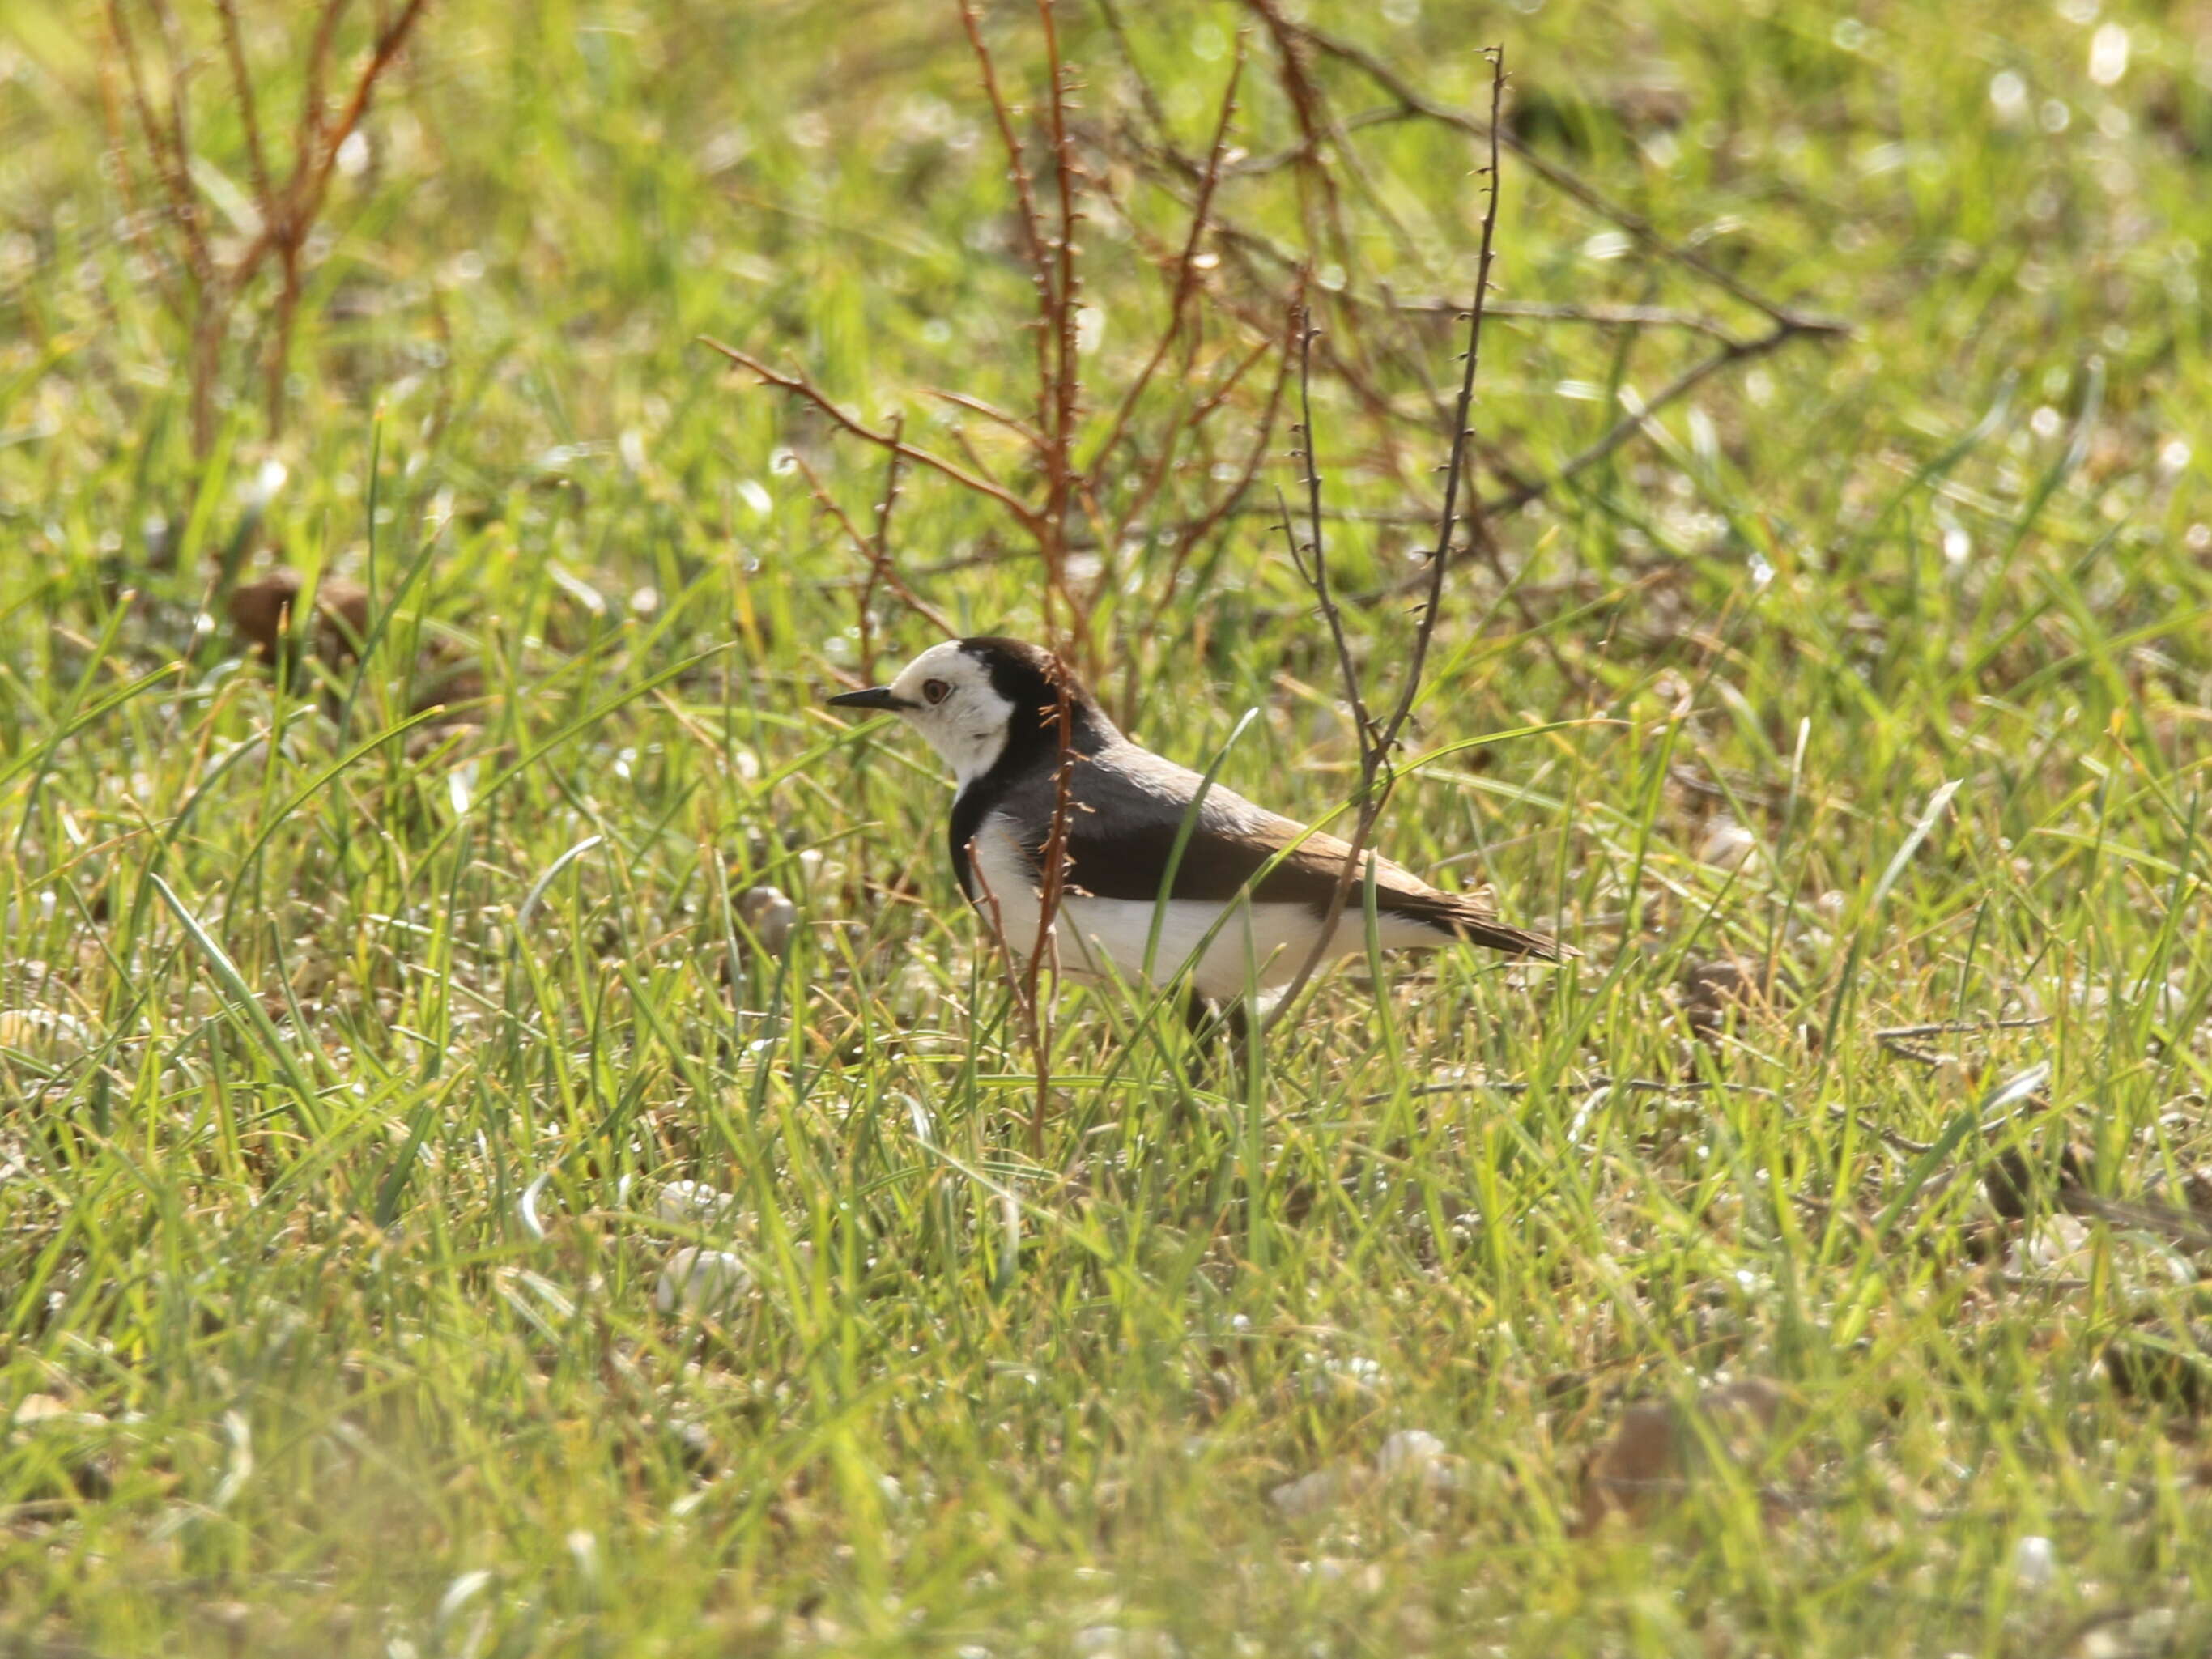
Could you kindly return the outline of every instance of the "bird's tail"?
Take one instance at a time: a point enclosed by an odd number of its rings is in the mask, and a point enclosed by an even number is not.
[[[1581,951],[1545,933],[1509,925],[1486,915],[1455,908],[1444,922],[1460,939],[1513,954],[1528,956],[1545,961],[1561,962],[1581,957]]]
[[[1560,963],[1581,957],[1581,951],[1543,932],[1516,927],[1498,920],[1485,898],[1410,884],[1378,897],[1389,914],[1465,942],[1512,954]]]

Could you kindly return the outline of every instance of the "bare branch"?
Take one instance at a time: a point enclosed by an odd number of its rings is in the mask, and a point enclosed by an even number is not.
[[[1660,256],[1688,269],[1793,333],[1847,334],[1850,327],[1839,320],[1801,313],[1765,297],[1698,252],[1668,240],[1641,216],[1610,200],[1573,173],[1556,164],[1500,125],[1497,100],[1486,125],[1465,112],[1428,98],[1374,52],[1320,27],[1307,23],[1291,23],[1296,33],[1322,52],[1357,68],[1410,112],[1460,128],[1479,139],[1510,149],[1530,171],[1596,215],[1608,221]]]
[[[872,541],[863,534],[803,457],[793,452],[792,460],[806,481],[816,502],[834,519],[871,568],[871,584],[880,580],[912,611],[947,637],[957,637],[959,630],[909,588],[891,563],[883,538],[887,531],[890,493],[896,491],[896,472],[888,486],[886,501],[878,509],[878,538]],[[902,451],[895,447],[890,451],[894,465]]]
[[[979,415],[1015,434],[1035,448],[1042,450],[1047,443],[1045,436],[1033,426],[1015,416],[972,395],[933,387],[925,387],[925,394]]]
[[[1500,191],[1498,134],[1505,76],[1502,46],[1486,49],[1492,69],[1487,196],[1479,246],[1474,297],[1468,313],[1468,331],[1435,551],[1430,562],[1426,597],[1396,703],[1378,732],[1365,713],[1357,677],[1325,584],[1325,564],[1321,548],[1321,498],[1310,429],[1306,437],[1316,592],[1338,639],[1340,657],[1359,730],[1361,767],[1358,814],[1335,885],[1310,951],[1276,1004],[1277,1018],[1286,1016],[1328,954],[1376,823],[1395,783],[1390,756],[1419,693],[1426,656],[1441,614],[1442,588],[1455,532],[1460,481],[1465,461],[1491,270]]]
[[[247,67],[235,0],[213,0],[221,20],[234,89],[246,139],[258,206],[265,222],[275,207],[275,197],[259,125],[254,85]]]
[[[326,129],[319,127],[311,142],[303,144],[285,190],[283,211],[268,222],[237,262],[240,270],[251,272],[272,247],[283,243],[295,247],[304,241],[307,229],[319,214],[339,153],[368,112],[378,82],[397,56],[428,4],[428,0],[408,0],[399,15],[378,35],[337,122]],[[319,28],[318,51],[328,49]]]
[[[325,0],[318,19],[304,76],[301,130],[310,142],[301,152],[301,157],[319,143],[325,128],[325,88],[328,64],[338,26],[348,6],[348,0]],[[295,156],[295,179],[296,183],[300,157]]]
[[[815,407],[843,430],[876,446],[895,451],[910,461],[928,467],[968,489],[999,502],[1028,531],[1036,532],[1040,520],[1036,512],[1007,489],[930,452],[904,442],[902,439],[870,428],[848,412],[803,376],[780,374],[751,356],[708,336],[699,336],[698,341],[756,375],[764,384],[799,398]]]
[[[1196,287],[1198,252],[1208,224],[1209,211],[1220,179],[1227,133],[1237,107],[1236,99],[1245,63],[1244,39],[1240,35],[1208,149],[1206,171],[1200,183],[1182,251],[1177,262],[1168,325],[1145,364],[1127,388],[1106,435],[1093,455],[1090,467],[1094,477],[1107,465],[1123,435],[1133,409],[1173,345],[1185,333],[1188,304]]]
[[[993,60],[981,35],[980,21],[972,0],[961,0],[959,9],[963,25],[977,62],[987,100],[991,106],[1008,162],[1009,178],[1014,188],[1027,251],[1032,265],[1041,272],[1048,266],[1042,223],[1018,137],[1013,130],[1011,111],[1000,88]]]
[[[149,160],[168,199],[170,214],[182,233],[186,266],[197,285],[204,291],[215,280],[215,269],[198,213],[198,191],[191,179],[187,155],[173,148],[174,127],[163,122],[155,110],[132,30],[121,0],[109,0],[110,27],[125,68],[135,113]]]
[[[1041,386],[1041,405],[1049,411],[1039,422],[1049,439],[1045,451],[1046,499],[1041,519],[1040,550],[1045,568],[1046,620],[1050,631],[1052,603],[1056,598],[1068,612],[1066,630],[1068,642],[1086,669],[1092,667],[1087,606],[1068,589],[1066,569],[1069,509],[1082,489],[1073,455],[1080,399],[1080,376],[1077,315],[1081,279],[1076,238],[1080,215],[1077,204],[1081,168],[1069,131],[1066,110],[1070,71],[1061,58],[1054,0],[1036,0],[1044,42],[1049,89],[1048,108],[1059,223],[1050,247],[1054,264],[1045,283],[1048,295],[1047,324],[1053,348],[1050,374]]]

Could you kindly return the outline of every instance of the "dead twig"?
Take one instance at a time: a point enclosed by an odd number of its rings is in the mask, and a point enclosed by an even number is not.
[[[162,40],[167,82],[167,111],[157,110],[126,0],[107,0],[107,27],[125,70],[146,168],[160,184],[176,234],[176,257],[189,279],[190,296],[163,284],[172,310],[186,328],[191,422],[194,453],[204,457],[214,444],[216,393],[225,342],[246,295],[274,259],[276,289],[265,312],[254,317],[250,339],[264,353],[264,401],[270,434],[282,434],[292,338],[304,286],[303,257],[323,211],[341,153],[362,127],[376,92],[424,14],[428,0],[409,0],[381,25],[335,121],[328,119],[322,103],[325,74],[348,0],[322,0],[304,66],[307,93],[289,174],[278,181],[235,0],[213,0],[234,106],[239,111],[252,194],[251,230],[234,252],[219,249],[208,233],[190,113],[193,61],[169,0],[145,0]],[[126,148],[116,127],[117,172],[126,202],[136,200]]]
[[[1042,1159],[1044,1130],[1049,1112],[1050,1028],[1039,993],[1041,975],[1048,951],[1056,951],[1056,927],[1071,862],[1066,851],[1072,821],[1073,769],[1078,759],[1073,745],[1073,716],[1068,671],[1057,656],[1051,665],[1056,696],[1053,714],[1058,744],[1053,816],[1038,861],[1038,930],[1025,969],[1024,995],[1036,1014],[1032,1045],[1035,1066],[1035,1092],[1029,1127],[1032,1157]]]
[[[1304,437],[1314,540],[1307,550],[1314,566],[1316,596],[1336,639],[1359,734],[1361,761],[1358,813],[1337,881],[1312,948],[1277,1003],[1278,1018],[1287,1013],[1328,953],[1374,826],[1395,783],[1391,755],[1419,696],[1428,651],[1441,615],[1443,584],[1450,560],[1494,248],[1500,185],[1498,134],[1505,77],[1503,47],[1486,48],[1492,68],[1487,195],[1480,239],[1474,297],[1468,316],[1468,329],[1435,550],[1429,562],[1425,598],[1396,703],[1378,730],[1367,714],[1357,673],[1341,644],[1341,621],[1326,586],[1326,566],[1319,520],[1320,489],[1310,430]]]
[[[1049,332],[1052,303],[1047,240],[1037,206],[1034,187],[1012,121],[1012,112],[1000,88],[994,62],[981,32],[980,21],[972,0],[961,0],[959,9],[963,26],[978,64],[981,79],[1008,163],[1008,179],[1014,191],[1025,252],[1041,307],[1036,342],[1040,399],[1036,417],[1036,430],[1041,434],[1050,422],[1043,389],[1049,379]]]
[[[1878,1029],[1874,1034],[1877,1041],[1884,1042],[1945,1035],[1968,1035],[2002,1031],[2040,1029],[2051,1024],[2049,1017],[2034,1017],[1938,1022]]]
[[[753,356],[711,337],[701,336],[698,341],[759,378],[762,383],[797,397],[817,409],[842,429],[881,448],[894,450],[911,462],[930,468],[969,490],[1000,503],[1024,530],[1036,531],[1039,517],[1029,505],[1005,488],[931,452],[905,442],[901,437],[871,428],[842,407],[801,374],[782,374]]]
[[[1603,327],[1679,329],[1734,343],[1738,337],[1720,322],[1700,313],[1672,307],[1636,305],[1588,305],[1563,302],[1492,301],[1490,310],[1492,317]],[[1464,308],[1458,302],[1442,297],[1400,297],[1384,294],[1382,303],[1394,312],[1412,315],[1460,316]]]
[[[946,637],[957,637],[959,630],[941,613],[915,594],[900,575],[890,556],[886,540],[890,508],[897,491],[896,462],[902,452],[894,448],[884,498],[878,507],[876,534],[872,538],[863,534],[805,459],[794,451],[790,457],[818,506],[833,519],[870,567],[869,586],[862,592],[863,655],[869,650],[866,631],[866,612],[877,582],[889,589],[902,604]]]
[[[1989,1033],[2003,1030],[2034,1029],[2049,1024],[2047,1018],[2008,1020],[1944,1022],[1880,1030],[1874,1034],[1881,1048],[1895,1056],[1932,1068],[1943,1065],[1948,1057],[1941,1052],[1923,1046],[1914,1039],[1942,1035]]]
[[[1602,1091],[1670,1096],[1718,1092],[1736,1093],[1771,1099],[1782,1097],[1776,1090],[1742,1083],[1696,1079],[1619,1079],[1601,1074],[1564,1085],[1576,1093],[1594,1093]],[[1469,1079],[1419,1085],[1407,1092],[1416,1098],[1468,1092],[1477,1090],[1516,1096],[1529,1093],[1534,1086],[1527,1082]],[[1388,1091],[1364,1096],[1364,1103],[1370,1105],[1385,1104],[1397,1097]]]
[[[934,624],[942,624],[942,617],[917,597],[898,575],[891,560],[889,541],[890,522],[899,495],[902,456],[896,448],[886,452],[884,484],[876,506],[874,528],[866,549],[871,571],[858,599],[858,624],[860,631],[860,668],[864,682],[873,683],[874,647],[872,608],[877,586],[886,585],[913,611]],[[891,433],[895,439],[903,436],[903,415],[895,417]]]
[[[1494,101],[1487,123],[1426,96],[1373,52],[1315,25],[1291,24],[1297,35],[1322,53],[1356,68],[1407,112],[1453,126],[1493,145],[1502,143],[1534,174],[1637,240],[1659,257],[1697,273],[1703,279],[1764,315],[1785,334],[1847,335],[1850,326],[1841,320],[1804,313],[1771,300],[1695,251],[1669,240],[1646,219],[1616,203],[1509,131],[1503,131],[1499,107]]]

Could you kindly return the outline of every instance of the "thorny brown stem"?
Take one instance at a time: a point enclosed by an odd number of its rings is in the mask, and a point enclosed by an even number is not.
[[[1013,127],[1011,109],[1002,94],[973,0],[961,0],[959,9],[964,31],[978,64],[980,76],[1007,159],[1009,180],[1015,192],[1026,257],[1030,266],[1039,306],[1036,341],[1039,398],[1035,426],[1041,434],[1049,425],[1047,392],[1050,378],[1049,336],[1052,298],[1045,234],[1019,138]]]
[[[168,96],[166,118],[155,108],[125,0],[108,0],[107,21],[131,88],[131,106],[148,168],[161,183],[191,289],[191,303],[164,286],[173,310],[188,327],[190,403],[194,451],[204,457],[213,445],[216,385],[230,319],[241,299],[273,256],[278,269],[277,287],[266,318],[257,319],[256,342],[266,338],[265,402],[271,434],[283,430],[286,372],[302,284],[301,256],[323,210],[339,153],[368,115],[376,90],[427,9],[428,0],[410,0],[382,25],[335,123],[326,119],[322,94],[326,66],[348,0],[322,0],[306,65],[307,97],[297,128],[291,172],[280,185],[273,171],[235,0],[214,0],[233,96],[245,132],[258,226],[239,251],[219,258],[207,232],[189,119],[190,64],[170,0],[147,0],[163,40]],[[131,196],[127,158],[119,164],[126,200]]]
[[[1494,100],[1487,125],[1462,111],[1429,99],[1371,51],[1313,25],[1295,22],[1292,31],[1320,51],[1358,69],[1409,113],[1455,126],[1480,140],[1509,148],[1528,170],[1597,216],[1608,221],[1662,258],[1690,270],[1791,333],[1845,335],[1849,326],[1836,319],[1811,315],[1772,301],[1692,249],[1668,240],[1644,218],[1610,200],[1570,170],[1558,166],[1510,131],[1501,131],[1499,105]]]
[[[1027,532],[1038,530],[1038,514],[1006,489],[937,455],[869,427],[846,410],[803,374],[782,374],[751,356],[711,337],[701,336],[700,342],[757,376],[763,384],[799,397],[818,410],[841,428],[879,447],[893,449],[910,461],[930,468],[964,488],[994,501],[1007,510]]]
[[[1019,246],[1037,301],[1036,397],[1030,421],[967,392],[931,388],[930,395],[982,416],[1018,436],[1030,454],[1038,482],[1035,492],[1001,479],[956,427],[951,440],[957,461],[896,439],[900,455],[1000,504],[1034,544],[1043,570],[1041,597],[1048,645],[1096,680],[1100,647],[1091,617],[1101,599],[1119,590],[1118,559],[1127,538],[1194,447],[1210,471],[1213,452],[1199,429],[1226,405],[1229,392],[1274,343],[1273,323],[1260,326],[1232,307],[1226,312],[1259,337],[1212,396],[1200,396],[1190,385],[1202,335],[1203,247],[1213,223],[1206,205],[1227,171],[1243,50],[1224,87],[1206,158],[1196,166],[1202,202],[1192,212],[1173,263],[1166,319],[1087,458],[1078,457],[1084,413],[1078,323],[1082,283],[1080,228],[1086,188],[1111,198],[1111,185],[1087,173],[1070,113],[1076,71],[1062,61],[1054,0],[1037,0],[1050,96],[1041,110],[1053,172],[1049,207],[1042,199],[998,66],[986,43],[975,0],[960,0],[958,9],[1006,156],[1019,223]],[[1196,543],[1218,527],[1245,496],[1270,436],[1281,386],[1277,384],[1250,458],[1204,507],[1177,526],[1167,591],[1171,592]],[[844,410],[799,371],[775,372],[751,354],[703,337],[707,343],[775,389],[812,404],[844,432],[881,447],[895,440]],[[1157,447],[1131,459],[1139,410],[1180,349],[1183,372]],[[1068,569],[1080,520],[1097,555],[1096,571],[1079,586]],[[1134,477],[1132,486],[1109,487],[1122,473]]]
[[[1337,639],[1348,694],[1359,729],[1361,762],[1358,814],[1335,885],[1313,946],[1276,1005],[1278,1019],[1290,1012],[1328,953],[1374,826],[1395,783],[1392,754],[1419,693],[1428,650],[1441,615],[1442,592],[1457,523],[1457,511],[1494,248],[1500,189],[1498,136],[1505,75],[1503,47],[1486,48],[1492,68],[1487,192],[1479,246],[1474,299],[1468,314],[1468,330],[1435,550],[1430,560],[1426,594],[1397,702],[1378,731],[1368,717],[1356,672],[1342,643],[1341,617],[1326,586],[1326,568],[1320,528],[1321,496],[1309,409],[1304,441],[1314,542],[1310,548],[1316,598]]]
[[[224,44],[247,146],[252,173],[258,198],[264,202],[273,198],[274,194],[259,125],[254,87],[247,68],[235,0],[215,0],[215,6],[222,21]]]
[[[1134,408],[1170,350],[1185,334],[1197,283],[1197,258],[1206,228],[1214,194],[1219,182],[1227,132],[1237,109],[1237,94],[1245,64],[1244,39],[1240,35],[1208,149],[1208,158],[1182,251],[1177,261],[1168,325],[1139,374],[1130,381],[1090,470],[1096,475],[1117,449]],[[1172,434],[1163,453],[1172,453]],[[1125,526],[1134,511],[1121,520]]]
[[[863,681],[873,681],[874,645],[872,611],[876,586],[887,583],[913,609],[927,617],[933,614],[905,586],[892,566],[889,542],[890,520],[899,495],[901,456],[895,447],[887,451],[883,494],[876,505],[874,526],[867,552],[871,572],[859,598],[860,666]],[[904,418],[901,414],[894,418],[891,433],[895,440],[902,438]]]
[[[1593,443],[1543,477],[1517,478],[1506,472],[1507,488],[1480,503],[1488,513],[1510,512],[1551,493],[1560,484],[1603,460],[1641,431],[1652,417],[1723,369],[1740,365],[1801,337],[1846,335],[1847,325],[1770,300],[1698,252],[1664,237],[1650,222],[1613,201],[1504,131],[1493,136],[1537,173],[1595,216],[1619,227],[1660,259],[1674,263],[1765,316],[1771,327],[1756,337],[1741,339],[1713,319],[1662,307],[1497,303],[1492,310],[1541,320],[1640,328],[1677,327],[1718,340],[1719,352],[1681,374],[1620,418]],[[1401,119],[1437,120],[1487,142],[1495,124],[1428,97],[1374,53],[1322,28],[1284,16],[1266,0],[1246,1],[1268,24],[1284,55],[1285,95],[1297,106],[1323,96],[1294,48],[1304,46],[1358,70],[1394,102],[1328,122],[1340,150],[1352,131]],[[1155,167],[1162,164],[1188,180],[1200,177],[1200,163],[1175,149],[1157,102],[1117,27],[1115,33],[1157,137],[1150,142],[1126,134]],[[1257,253],[1286,273],[1303,270],[1305,259],[1215,212],[1216,230],[1224,247],[1243,255]],[[1303,142],[1279,155],[1233,163],[1224,176],[1243,178],[1294,165],[1306,169],[1318,164],[1318,129],[1302,121]],[[1387,403],[1370,395],[1362,374],[1340,359],[1330,363],[1374,414],[1390,419]],[[1369,307],[1377,302],[1348,288],[1336,296],[1340,307]],[[1415,301],[1413,310],[1443,309],[1448,301]],[[1188,204],[1191,198],[1169,185],[1170,193]]]
[[[199,214],[197,192],[189,178],[187,158],[172,149],[173,128],[155,113],[134,35],[128,24],[122,0],[109,0],[108,17],[131,90],[132,108],[149,165],[167,196],[169,211],[181,234],[184,264],[196,286],[204,287],[213,282],[213,267]]]
[[[1763,333],[1747,338],[1733,335],[1720,325],[1695,314],[1654,307],[1581,307],[1524,303],[1513,307],[1511,314],[1555,321],[1609,325],[1632,328],[1667,326],[1708,335],[1723,342],[1717,351],[1688,368],[1621,417],[1585,448],[1538,478],[1519,480],[1481,502],[1482,512],[1493,515],[1510,513],[1553,493],[1559,486],[1602,461],[1646,427],[1650,420],[1723,369],[1757,359],[1801,337],[1848,332],[1842,323],[1788,313]],[[1247,260],[1255,255],[1285,272],[1304,272],[1303,262],[1267,238],[1221,217],[1217,211],[1214,228],[1223,244]],[[1367,299],[1348,288],[1337,296],[1340,304],[1417,311],[1442,309],[1448,301],[1397,302]],[[1387,401],[1364,386],[1347,362],[1332,356],[1329,367],[1346,377],[1371,410],[1388,416]],[[1432,523],[1435,513],[1426,509],[1387,518],[1369,515],[1373,521]],[[1472,133],[1488,131],[1481,123],[1455,123]],[[1492,302],[1492,314],[1508,314],[1507,302]],[[1161,151],[1164,158],[1182,167],[1188,159]],[[1759,308],[1773,314],[1779,309],[1762,303]],[[1351,518],[1353,514],[1331,512],[1331,518]],[[1416,576],[1405,586],[1419,586],[1424,578]]]
[[[1036,0],[1045,46],[1049,92],[1048,108],[1059,223],[1050,250],[1054,259],[1049,272],[1040,272],[1049,296],[1048,320],[1054,356],[1048,387],[1051,419],[1044,424],[1050,441],[1045,454],[1046,494],[1041,546],[1045,567],[1045,619],[1048,634],[1056,630],[1052,611],[1055,600],[1066,612],[1065,636],[1086,670],[1095,669],[1086,606],[1068,587],[1066,571],[1068,520],[1073,505],[1085,488],[1073,460],[1081,393],[1077,313],[1081,283],[1076,228],[1084,216],[1076,204],[1082,167],[1070,137],[1066,113],[1072,70],[1060,56],[1054,0]]]
[[[839,525],[848,539],[870,564],[872,585],[878,580],[913,612],[947,637],[957,637],[958,630],[943,615],[916,595],[899,574],[885,545],[890,505],[898,488],[896,465],[900,451],[891,450],[891,472],[887,480],[885,498],[878,507],[876,538],[865,536],[805,459],[793,452],[791,458],[818,506]],[[865,615],[869,596],[865,591],[862,597],[864,638],[864,652],[867,649]]]
[[[1301,164],[1300,179],[1312,180],[1318,190],[1327,225],[1338,258],[1348,268],[1352,262],[1350,240],[1342,213],[1342,205],[1334,175],[1322,162],[1321,150],[1330,124],[1321,90],[1310,77],[1295,27],[1269,0],[1244,0],[1251,10],[1258,15],[1274,45],[1280,82],[1301,137],[1296,153]],[[1317,241],[1308,228],[1308,242]]]
[[[1067,669],[1056,656],[1052,665],[1057,700],[1054,711],[1059,750],[1054,778],[1054,804],[1052,819],[1038,863],[1038,932],[1026,965],[1024,995],[1033,1013],[1033,1057],[1035,1066],[1035,1094],[1029,1127],[1032,1157],[1042,1159],[1050,1094],[1050,1021],[1040,995],[1040,978],[1048,951],[1056,946],[1055,924],[1065,890],[1069,864],[1066,849],[1073,805],[1072,795],[1073,770],[1078,760],[1073,744],[1073,712]]]

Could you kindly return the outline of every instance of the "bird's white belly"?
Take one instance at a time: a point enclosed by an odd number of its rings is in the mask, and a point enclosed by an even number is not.
[[[1097,898],[1071,892],[1062,898],[1048,959],[1065,975],[1158,984],[1172,979],[1197,957],[1191,982],[1201,994],[1218,1002],[1236,999],[1255,984],[1262,993],[1285,986],[1299,973],[1319,932],[1319,917],[1304,904],[1280,902],[1223,904],[1213,901],[1170,900],[1164,908],[1152,902]],[[994,825],[975,839],[973,862],[981,883],[976,900],[987,928],[999,934],[1018,961],[1025,963],[1036,947],[1041,908],[1037,894],[1007,837]],[[1364,951],[1365,921],[1356,888],[1334,930],[1325,959]],[[1449,937],[1425,926],[1385,915],[1380,918],[1380,941],[1385,948],[1440,945]]]

